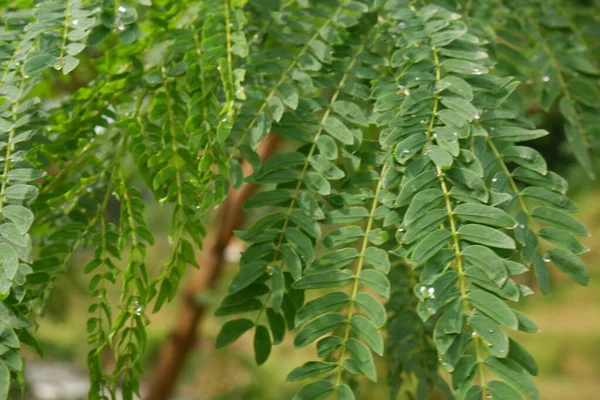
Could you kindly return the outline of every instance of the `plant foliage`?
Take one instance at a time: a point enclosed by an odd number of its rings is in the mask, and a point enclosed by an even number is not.
[[[543,156],[531,144],[549,133],[537,126],[530,104],[547,113],[559,112],[570,153],[593,178],[599,129],[598,7],[594,2],[485,0],[410,1],[404,0],[129,0],[4,0],[1,4],[0,59],[0,216],[0,397],[7,398],[11,380],[23,387],[22,345],[42,350],[35,340],[36,323],[56,280],[80,248],[94,254],[84,268],[93,300],[87,325],[92,399],[139,396],[149,310],[156,311],[175,297],[187,266],[198,266],[194,257],[205,236],[204,215],[224,200],[230,185],[259,184],[263,189],[244,204],[258,219],[237,235],[247,243],[237,273],[215,315],[228,317],[216,340],[217,347],[226,347],[251,330],[257,365],[266,362],[271,351],[290,331],[297,349],[317,343],[315,359],[290,371],[288,381],[306,381],[295,399],[354,399],[363,378],[378,381],[378,357],[386,360],[391,398],[396,398],[400,390],[414,390],[414,398],[424,399],[435,389],[455,399],[538,399],[536,360],[510,335],[511,331],[537,332],[536,324],[515,308],[520,299],[533,293],[520,277],[532,269],[542,293],[550,289],[550,264],[581,285],[588,285],[587,270],[578,256],[588,249],[576,238],[590,233],[572,214],[578,207],[566,197],[567,181],[549,169]],[[143,212],[147,192],[170,211],[169,251],[158,274],[147,269],[146,250],[155,243]],[[261,164],[255,151],[271,131],[288,140],[284,150]],[[69,96],[53,96],[49,81],[77,86]],[[114,353],[115,371],[107,372],[100,361],[104,351]],[[107,291],[112,284],[121,288],[117,304],[111,304]],[[129,165],[134,164],[144,186],[134,186]],[[93,71],[92,77],[77,75],[83,62]],[[253,173],[244,177],[241,159],[252,165]],[[110,215],[111,204],[117,203],[118,216]],[[416,380],[417,384],[404,389],[405,380]]]

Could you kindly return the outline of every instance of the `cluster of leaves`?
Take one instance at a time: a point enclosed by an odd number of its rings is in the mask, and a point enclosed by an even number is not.
[[[437,389],[458,399],[537,399],[539,395],[531,377],[537,373],[535,361],[523,347],[508,337],[507,330],[538,331],[533,322],[508,304],[534,292],[517,277],[532,269],[543,292],[549,289],[549,262],[582,285],[588,284],[587,271],[577,256],[587,250],[576,237],[588,235],[587,229],[569,214],[578,210],[566,196],[567,181],[549,170],[541,153],[520,143],[547,135],[524,116],[523,106],[533,98],[547,112],[556,106],[563,117],[567,139],[576,158],[591,176],[598,119],[596,36],[586,34],[598,21],[560,1],[513,1],[301,0],[139,0],[129,3],[112,0],[2,0],[0,43],[0,216],[0,398],[7,397],[12,377],[22,384],[21,342],[39,348],[31,332],[56,279],[78,249],[93,249],[93,257],[85,267],[93,300],[87,325],[92,399],[139,395],[140,358],[146,347],[147,308],[155,311],[174,298],[187,265],[196,265],[194,248],[202,246],[205,213],[223,201],[230,184],[236,189],[246,182],[265,186],[244,205],[261,217],[237,236],[249,243],[217,316],[248,315],[225,322],[216,343],[224,348],[252,329],[256,362],[262,364],[290,330],[297,348],[316,342],[318,358],[291,371],[288,381],[311,380],[298,394],[297,399],[354,399],[359,375],[377,381],[374,353],[387,359],[392,397],[411,379],[418,399]],[[147,269],[146,251],[155,241],[143,214],[146,193],[171,206],[170,253],[155,277]],[[57,100],[40,99],[46,80],[77,73],[80,62],[89,64],[94,76],[72,94]],[[297,145],[261,164],[255,150],[271,131]],[[104,351],[115,353],[115,371],[105,372],[101,360]],[[132,160],[145,187],[135,188],[126,166]],[[109,304],[108,287],[117,283],[122,287],[117,304]],[[513,76],[536,84],[521,92]],[[245,177],[240,162],[242,156],[254,169]]]

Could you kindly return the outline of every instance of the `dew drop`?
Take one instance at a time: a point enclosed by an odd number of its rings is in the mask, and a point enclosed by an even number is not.
[[[402,29],[406,28],[406,23],[404,22],[399,22],[397,25],[398,28]]]
[[[477,120],[480,120],[481,117],[480,114],[476,114],[474,118]]]
[[[489,333],[493,333],[496,331],[493,329],[489,329],[488,333],[489,331]]]
[[[525,229],[525,225],[524,224],[520,224],[519,226],[521,229]]]
[[[270,265],[267,269],[267,271],[266,271],[269,276],[272,276],[274,273],[274,268],[271,266]]]
[[[74,26],[78,25],[79,21],[76,19],[72,21],[72,25],[74,25]]]
[[[524,82],[528,85],[532,85],[533,84],[533,80],[529,79]]]
[[[550,257],[548,255],[544,255],[543,257],[543,261],[546,263],[550,263],[552,261]]]
[[[119,6],[118,11],[122,13],[123,13],[127,11],[125,7],[121,6]]]
[[[483,72],[479,69],[475,68],[474,70],[473,68],[473,74],[476,75],[481,75]]]
[[[120,31],[124,31],[126,28],[124,24],[119,24],[118,26],[118,30]]]
[[[474,337],[478,336],[477,335],[477,333],[476,332],[472,332],[471,336]]]
[[[491,348],[492,347],[494,346],[490,343],[488,343],[487,346]]]
[[[492,182],[494,183],[498,181],[498,178],[494,177],[493,179],[492,177]]]
[[[458,136],[458,133],[457,132],[453,132],[453,136]]]
[[[542,79],[543,82],[548,82],[550,81],[550,77],[548,76],[544,76]]]
[[[405,232],[405,229],[401,227],[401,229],[400,227],[397,231],[401,233]]]
[[[415,77],[416,82],[417,81],[420,81],[420,77]]]
[[[437,139],[438,135],[435,133],[434,132],[433,137]]]

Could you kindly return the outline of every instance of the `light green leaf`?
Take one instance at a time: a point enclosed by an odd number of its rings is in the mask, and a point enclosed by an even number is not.
[[[34,220],[34,215],[32,211],[22,206],[16,205],[6,205],[2,210],[2,215],[9,220],[14,223],[19,230],[22,235],[28,232]]]

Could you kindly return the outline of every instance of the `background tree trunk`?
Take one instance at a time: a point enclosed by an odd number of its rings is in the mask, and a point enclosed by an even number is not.
[[[192,283],[182,292],[183,300],[175,325],[166,340],[153,367],[145,396],[145,400],[164,400],[169,398],[173,392],[185,363],[188,354],[196,346],[197,327],[201,322],[206,311],[206,307],[195,299],[200,292],[213,288],[220,278],[224,256],[224,252],[232,237],[234,231],[240,228],[244,218],[243,202],[256,192],[258,185],[246,184],[238,190],[231,189],[204,243],[204,248],[199,263],[201,268],[195,273]],[[258,150],[259,155],[263,161],[271,156],[276,150],[281,138],[272,132],[262,143]],[[247,162],[243,162],[244,175],[247,176],[251,171],[251,167]]]

